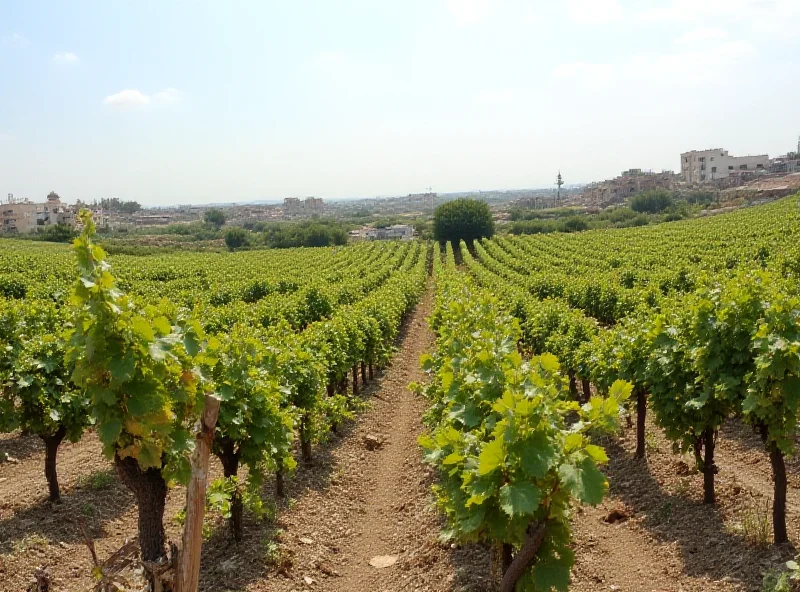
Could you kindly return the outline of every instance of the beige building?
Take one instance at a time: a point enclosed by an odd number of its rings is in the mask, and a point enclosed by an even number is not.
[[[31,203],[10,203],[0,205],[0,214],[2,217],[2,223],[0,230],[5,233],[11,233],[22,234],[32,232],[36,230],[37,222],[37,204]]]
[[[681,154],[681,175],[684,182],[694,184],[712,181],[726,178],[732,175],[741,175],[740,171],[758,172],[767,169],[769,165],[769,155],[760,155],[736,157],[729,155],[727,150],[721,149],[711,149],[700,151],[692,151]]]
[[[52,192],[48,195],[46,203],[38,204],[27,201],[16,201],[9,195],[9,203],[0,205],[0,231],[7,233],[14,233],[21,234],[33,232],[40,228],[58,224],[64,224],[75,227],[76,217],[72,208],[60,202],[60,197],[56,193]]]

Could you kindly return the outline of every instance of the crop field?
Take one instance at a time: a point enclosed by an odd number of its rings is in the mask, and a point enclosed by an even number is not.
[[[797,196],[716,216],[635,228],[524,236],[499,235],[470,243],[376,242],[341,247],[108,257],[94,241],[90,225],[72,247],[0,239],[0,591],[23,590],[45,569],[53,590],[85,590],[129,573],[102,562],[120,549],[151,566],[170,553],[169,541],[179,541],[194,433],[208,395],[221,400],[214,438],[201,583],[202,590],[642,590],[761,590],[763,578],[790,586],[800,527],[800,477],[795,459],[800,401],[800,228]],[[87,548],[94,541],[97,563]]]

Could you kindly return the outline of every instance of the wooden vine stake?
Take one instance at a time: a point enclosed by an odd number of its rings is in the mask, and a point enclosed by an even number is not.
[[[220,406],[220,399],[206,394],[201,422],[196,438],[196,445],[191,460],[191,476],[187,488],[187,508],[181,550],[178,557],[176,585],[176,592],[198,592],[202,539],[202,534],[211,447]]]

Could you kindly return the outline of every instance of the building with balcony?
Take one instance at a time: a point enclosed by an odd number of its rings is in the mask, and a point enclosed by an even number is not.
[[[742,175],[746,172],[758,173],[767,169],[769,165],[769,155],[752,155],[736,157],[729,155],[728,151],[723,149],[711,149],[700,151],[692,151],[681,154],[681,176],[684,183],[697,184],[726,178],[730,176]]]
[[[58,224],[64,224],[72,227],[76,226],[76,215],[72,207],[61,203],[60,198],[54,191],[48,195],[45,203],[34,203],[27,200],[14,199],[13,195],[9,195],[8,203],[0,205],[0,232],[22,234],[34,232],[41,228]]]

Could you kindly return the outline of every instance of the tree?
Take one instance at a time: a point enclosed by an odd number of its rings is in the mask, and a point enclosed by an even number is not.
[[[225,244],[231,251],[249,245],[249,233],[244,229],[237,226],[226,231],[224,236]]]
[[[135,495],[139,511],[138,529],[142,558],[146,561],[159,561],[166,553],[163,519],[168,483],[188,481],[191,470],[189,457],[194,443],[193,428],[203,407],[205,385],[196,368],[215,364],[213,357],[205,354],[202,328],[198,320],[178,315],[177,308],[167,301],[142,307],[118,289],[103,250],[92,242],[95,227],[89,211],[79,214],[85,229],[75,243],[79,275],[71,299],[77,308],[67,361],[76,365],[71,379],[86,393],[105,455],[113,460],[121,480]]]
[[[437,208],[434,215],[434,238],[441,242],[449,241],[456,242],[463,240],[469,243],[477,239],[491,237],[494,233],[494,224],[488,204],[482,201],[464,198],[444,203]]]
[[[221,209],[217,208],[211,208],[204,213],[204,219],[205,223],[216,228],[216,229],[220,229],[224,225],[226,221],[226,215]]]

